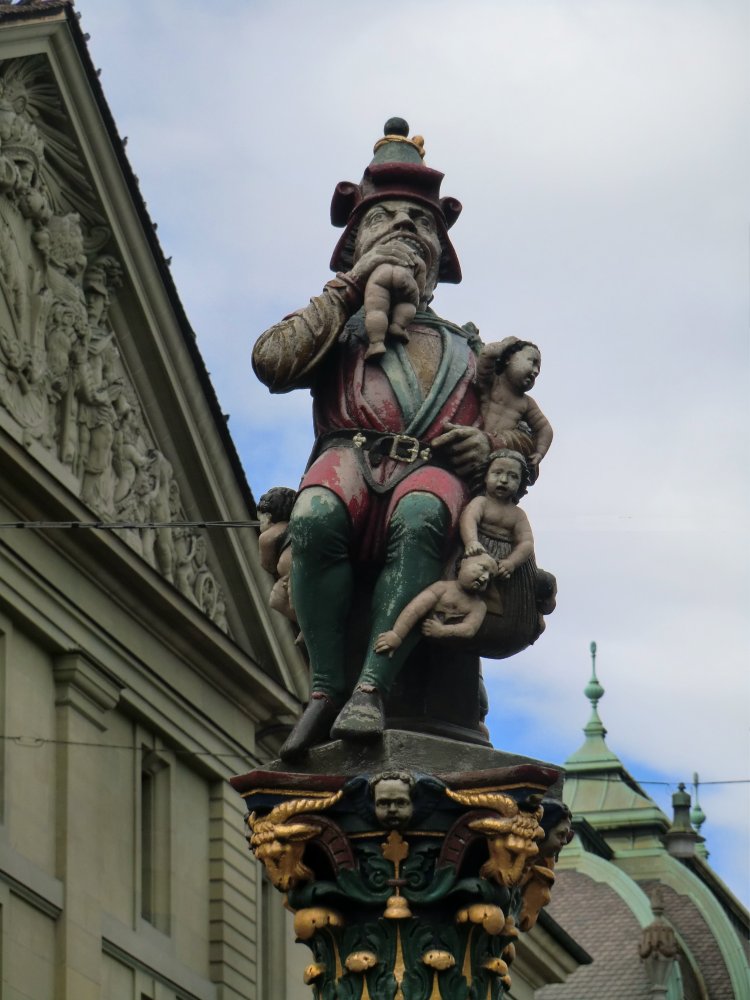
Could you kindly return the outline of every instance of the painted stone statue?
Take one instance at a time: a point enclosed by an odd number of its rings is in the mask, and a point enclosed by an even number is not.
[[[482,403],[483,425],[495,448],[509,448],[521,453],[526,460],[532,482],[537,479],[540,463],[549,450],[553,436],[552,427],[536,402],[526,392],[534,386],[541,369],[541,354],[536,344],[513,337],[508,337],[501,341],[482,346],[478,366],[478,378]]]
[[[308,387],[312,391],[316,441],[288,526],[292,560],[289,591],[310,659],[312,698],[280,754],[287,760],[330,738],[371,741],[381,736],[385,725],[384,702],[422,637],[417,629],[407,630],[386,657],[377,647],[380,636],[393,632],[396,621],[411,601],[442,578],[457,553],[459,520],[475,486],[482,481],[493,440],[483,426],[477,367],[478,338],[471,323],[463,328],[439,317],[430,306],[437,283],[461,281],[460,265],[447,233],[462,211],[459,201],[439,195],[443,174],[424,165],[422,137],[408,138],[408,124],[391,118],[360,184],[339,183],[332,198],[331,219],[344,230],[330,261],[336,276],[304,307],[260,335],[253,352],[254,371],[273,393]],[[367,635],[353,653],[349,633],[365,619]],[[513,648],[522,648],[539,635],[539,628]],[[362,607],[355,602],[363,589],[368,597]],[[528,405],[515,408],[529,419]]]

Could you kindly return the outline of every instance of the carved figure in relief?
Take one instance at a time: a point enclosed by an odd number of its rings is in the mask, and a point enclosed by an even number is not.
[[[52,450],[80,481],[80,495],[99,515],[114,515],[139,523],[153,519],[169,521],[179,516],[179,495],[168,460],[156,450],[143,421],[138,399],[127,377],[108,318],[112,294],[120,283],[121,268],[114,256],[101,252],[111,238],[86,179],[86,171],[62,124],[66,113],[50,90],[49,65],[42,59],[6,60],[0,68],[0,403],[23,429],[25,440],[36,439]],[[226,631],[226,606],[217,583],[208,567],[206,554],[189,538],[183,557],[190,565],[181,589]],[[174,546],[171,529],[131,529],[120,536],[170,580],[174,572]],[[54,204],[67,206],[59,215],[53,211]]]
[[[365,328],[370,343],[365,353],[366,360],[385,353],[385,338],[387,333],[404,341],[409,339],[407,328],[416,315],[418,305],[424,292],[425,265],[420,256],[417,260],[414,272],[404,267],[390,264],[381,264],[372,272],[366,286],[364,298]]]
[[[148,503],[148,520],[155,522],[160,526],[152,529],[146,529],[148,540],[147,546],[152,555],[152,560],[168,580],[174,581],[174,552],[173,531],[167,526],[172,519],[172,513],[170,503],[170,490],[173,477],[172,465],[160,451],[154,448],[149,450],[149,471],[152,487],[147,497]],[[194,598],[194,592],[190,596]]]
[[[414,777],[408,771],[385,771],[370,779],[370,789],[372,794],[374,811],[378,822],[387,830],[403,829],[408,825],[414,813],[413,794],[415,783]]]
[[[127,508],[128,498],[133,488],[138,474],[148,464],[149,459],[142,442],[137,413],[129,404],[124,403],[113,442],[113,468],[117,479],[113,497],[116,511],[120,513]]]
[[[374,648],[377,653],[392,655],[415,625],[422,619],[422,634],[433,639],[468,639],[476,635],[486,615],[486,606],[481,596],[498,570],[496,560],[485,552],[464,555],[459,565],[457,580],[438,581],[427,588],[414,598],[400,614],[392,630],[383,633],[377,638]]]
[[[475,382],[476,362],[466,331],[441,319],[427,307],[437,281],[459,281],[461,272],[447,232],[461,210],[458,201],[438,195],[442,174],[421,164],[421,146],[405,137],[409,126],[399,119],[391,120],[360,185],[341,183],[333,196],[332,220],[346,228],[331,262],[338,275],[304,308],[262,334],[254,348],[253,363],[257,375],[275,393],[305,386],[312,389],[317,441],[290,520],[294,605],[310,656],[313,694],[305,713],[280,753],[288,758],[327,738],[377,739],[384,727],[383,700],[420,635],[410,634],[391,658],[374,653],[377,636],[389,630],[409,601],[440,577],[455,536],[459,514],[469,497],[469,480],[490,454],[489,440],[483,430]],[[406,342],[387,342],[378,363],[365,362],[369,345],[364,304],[370,279],[382,265],[424,275],[424,290]],[[364,572],[373,578],[369,643],[353,693],[346,680],[346,626],[357,576]]]
[[[260,524],[259,547],[261,566],[277,578],[269,597],[269,605],[293,621],[297,621],[290,597],[290,577],[292,557],[288,539],[288,524],[296,497],[296,491],[286,487],[274,487],[260,497],[257,507]]]
[[[41,385],[44,372],[44,365],[42,356],[38,350],[33,350],[4,329],[0,328],[0,401],[14,416],[23,427],[37,437],[42,436],[46,431],[48,423],[46,396]]]
[[[193,584],[195,577],[195,570],[193,562],[196,552],[197,536],[195,532],[188,528],[178,528],[173,530],[174,550],[174,570],[175,582],[181,592],[192,600],[194,592]]]
[[[553,436],[552,427],[537,404],[527,393],[534,385],[541,369],[541,353],[535,344],[511,336],[499,342],[491,343],[482,347],[478,364],[478,376],[482,401],[484,427],[496,448],[510,448],[523,454],[528,464],[532,483],[537,478],[539,464],[549,449]]]

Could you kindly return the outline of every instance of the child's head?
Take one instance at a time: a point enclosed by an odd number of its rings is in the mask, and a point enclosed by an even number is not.
[[[529,468],[522,453],[506,448],[493,451],[488,458],[485,476],[485,483],[489,490],[500,477],[503,472],[508,471],[510,480],[516,480],[517,475],[517,483],[511,491],[511,498],[516,501],[526,493],[530,477]]]
[[[258,513],[262,520],[268,519],[271,524],[289,520],[296,497],[296,491],[286,487],[273,487],[261,496],[257,505]]]
[[[465,555],[460,559],[457,569],[457,578],[463,589],[467,591],[480,592],[484,591],[492,578],[498,573],[498,566],[496,560],[487,553],[481,553],[477,555]]]
[[[544,832],[544,839],[539,846],[539,856],[543,858],[551,855],[557,857],[562,849],[573,839],[572,813],[567,805],[561,801],[550,798],[542,799],[543,814],[540,824]]]
[[[526,391],[533,387],[541,367],[541,353],[537,345],[529,341],[515,339],[505,347],[496,360],[495,365],[495,374],[506,373],[521,390]]]

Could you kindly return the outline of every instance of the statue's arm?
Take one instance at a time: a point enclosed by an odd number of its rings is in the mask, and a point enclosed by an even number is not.
[[[362,304],[362,293],[359,283],[347,276],[337,276],[326,285],[320,295],[312,298],[307,306],[290,315],[264,332],[256,342],[253,352],[253,367],[257,376],[272,392],[279,393],[300,387],[309,387],[313,381],[315,369],[332,348],[348,319]]]
[[[389,655],[400,646],[413,627],[433,609],[439,601],[445,587],[445,581],[439,581],[421,592],[409,602],[399,615],[391,630],[381,633],[377,638],[373,647],[375,652]]]
[[[461,621],[447,624],[428,618],[422,626],[422,633],[432,638],[446,638],[469,639],[475,636],[482,624],[487,612],[487,606],[481,598],[476,598],[472,603],[471,609]]]
[[[465,507],[460,517],[459,526],[460,535],[467,555],[477,555],[486,551],[484,547],[478,540],[478,530],[484,511],[486,497],[476,497]]]
[[[527,407],[525,418],[531,429],[534,436],[535,448],[533,455],[529,457],[534,464],[538,464],[548,451],[553,438],[553,428],[537,404],[532,398],[527,396]]]
[[[511,564],[514,570],[527,561],[534,553],[534,546],[533,535],[529,521],[526,515],[520,508],[516,508],[516,518],[513,530],[513,549],[503,562]]]

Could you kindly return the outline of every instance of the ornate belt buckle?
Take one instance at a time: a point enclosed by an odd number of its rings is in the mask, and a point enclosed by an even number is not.
[[[417,438],[403,434],[394,434],[389,453],[389,457],[405,463],[412,463],[418,458],[420,449],[420,443]]]

